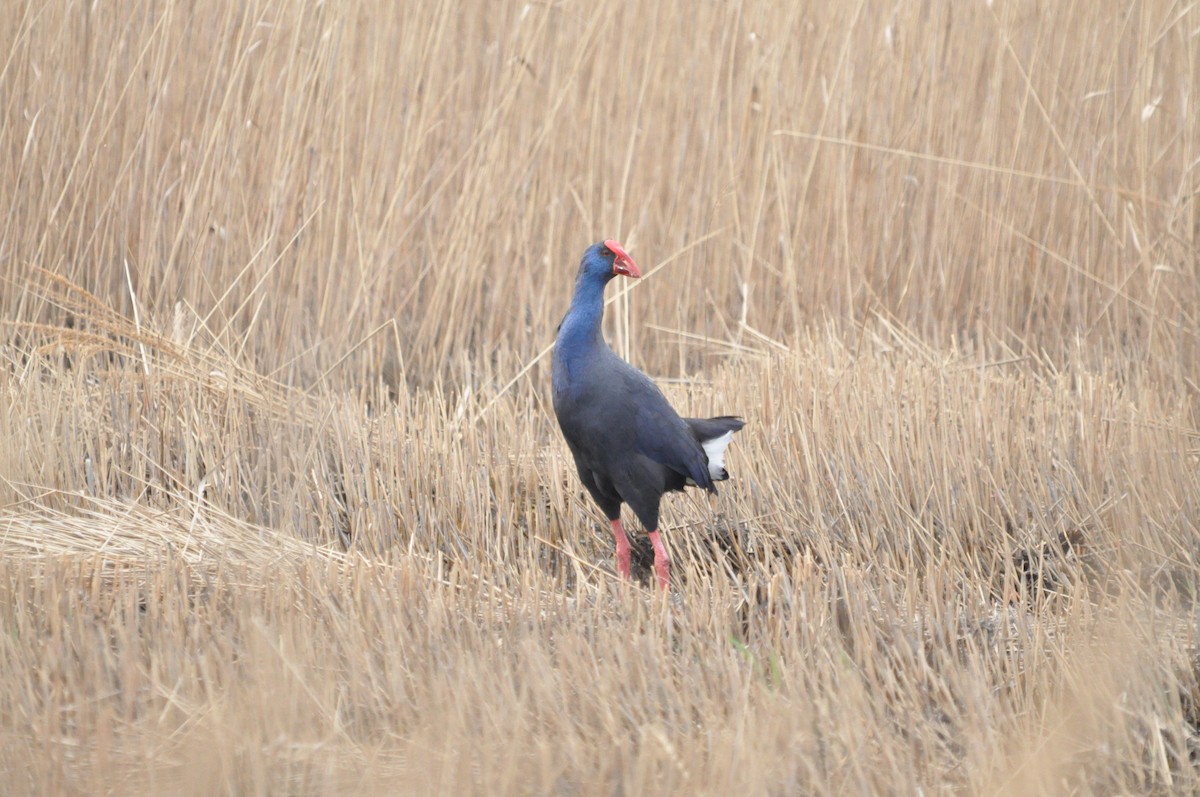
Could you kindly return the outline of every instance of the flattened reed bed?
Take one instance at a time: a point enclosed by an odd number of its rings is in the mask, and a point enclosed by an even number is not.
[[[6,728],[6,768],[20,778],[47,777],[49,782],[132,789],[238,790],[285,784],[306,791],[337,788],[461,790],[589,789],[596,775],[676,789],[778,788],[781,783],[831,794],[853,789],[884,790],[898,778],[978,790],[1014,782],[1027,789],[1062,777],[1081,786],[1154,773],[1187,784],[1181,762],[1192,742],[1177,683],[1193,682],[1186,642],[1132,602],[1048,616],[1060,629],[1051,633],[1040,613],[1017,609],[964,612],[959,593],[916,584],[874,596],[869,572],[846,572],[839,583],[810,570],[743,636],[719,590],[688,589],[686,603],[675,607],[616,595],[577,603],[547,590],[510,588],[507,601],[431,579],[414,560],[386,566],[357,559],[336,568],[311,557],[285,566],[228,566],[200,585],[183,559],[163,555],[117,571],[81,559],[3,560],[0,597],[9,625],[4,664],[39,677],[8,682],[3,701],[31,735]],[[745,749],[764,756],[758,767],[730,767],[730,758]],[[903,606],[915,603],[934,616],[905,617]],[[496,737],[526,740],[516,747]]]

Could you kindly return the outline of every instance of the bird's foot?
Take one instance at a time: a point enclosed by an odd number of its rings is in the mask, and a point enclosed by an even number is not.
[[[648,533],[655,553],[654,564],[659,587],[665,592],[669,592],[670,578],[670,559],[658,531],[656,530]]]
[[[611,525],[616,543],[617,563],[618,574],[624,580],[631,580],[631,547],[629,539],[619,520],[612,520]]]

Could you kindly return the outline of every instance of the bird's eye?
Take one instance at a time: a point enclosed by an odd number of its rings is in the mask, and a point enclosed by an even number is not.
[[[601,255],[606,257],[612,255],[612,253],[607,247],[603,247],[600,252]]]

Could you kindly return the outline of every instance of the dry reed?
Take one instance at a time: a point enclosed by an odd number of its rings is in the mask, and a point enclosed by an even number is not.
[[[1200,10],[1176,3],[775,4],[595,3],[177,3],[11,3],[0,7],[0,767],[10,794],[509,794],[1188,793],[1200,790],[1200,712],[1195,621],[1200,533],[1200,134],[1190,91],[1200,85]],[[615,580],[604,524],[579,487],[547,404],[548,350],[584,246],[617,236],[653,276],[611,291],[609,339],[689,412],[745,415],[719,499],[673,498],[664,512],[678,576],[672,598]]]

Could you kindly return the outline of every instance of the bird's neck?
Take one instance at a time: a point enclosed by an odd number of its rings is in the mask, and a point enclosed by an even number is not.
[[[598,345],[603,345],[602,324],[604,309],[604,291],[606,282],[586,273],[581,273],[577,280],[571,304],[561,326],[558,339],[559,345],[569,349],[583,349]]]

